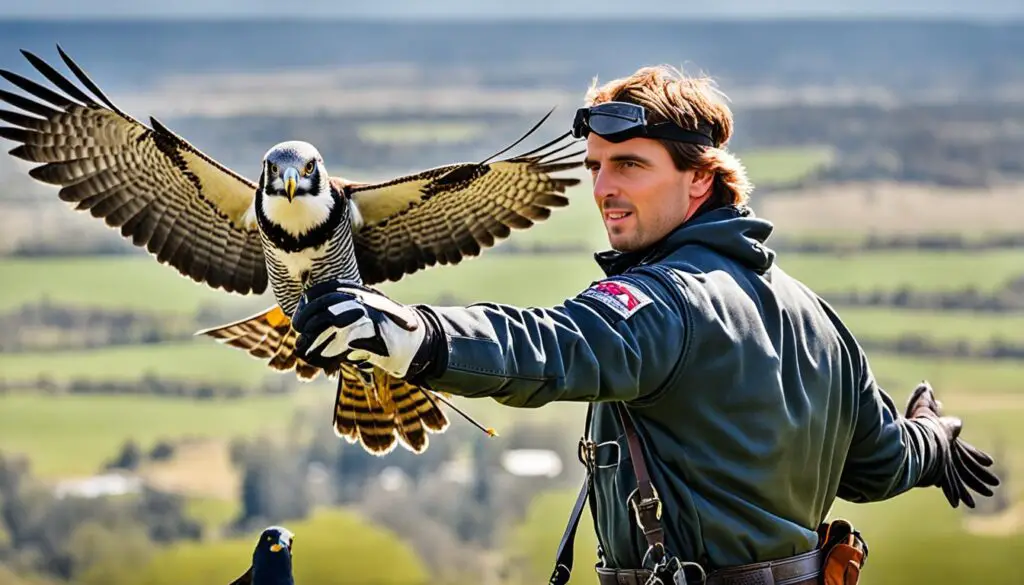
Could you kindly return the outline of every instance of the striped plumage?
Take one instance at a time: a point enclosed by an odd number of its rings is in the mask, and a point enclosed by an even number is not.
[[[526,229],[549,217],[552,208],[568,205],[564,191],[579,180],[552,174],[580,166],[579,151],[566,153],[568,132],[534,150],[512,158],[491,161],[536,131],[548,115],[515,143],[483,162],[451,164],[375,184],[357,183],[329,175],[317,150],[304,142],[281,143],[267,152],[258,184],[216,162],[152,117],[150,127],[120,110],[59,46],[59,54],[84,90],[35,55],[22,51],[31,64],[55,87],[51,88],[12,72],[0,70],[0,75],[30,96],[0,90],[0,100],[23,111],[0,110],[0,136],[20,144],[9,153],[40,165],[28,171],[34,179],[60,187],[59,197],[116,229],[133,243],[195,282],[236,294],[262,294],[270,286],[278,304],[248,318],[200,332],[262,360],[275,371],[295,371],[299,380],[311,380],[322,372],[294,356],[295,333],[289,320],[303,288],[326,279],[344,277],[369,285],[394,280],[435,265],[456,264],[509,236],[512,229]],[[338,434],[380,456],[401,443],[416,453],[427,447],[427,431],[442,432],[449,424],[430,391],[409,385],[378,370],[367,372],[348,367],[324,373],[338,379],[334,424]],[[285,172],[295,185],[295,197],[282,197]]]
[[[266,265],[271,286],[277,301],[286,314],[293,315],[303,291],[310,285],[333,278],[341,278],[362,282],[353,244],[353,215],[357,214],[345,193],[332,185],[321,155],[314,146],[303,142],[291,141],[276,145],[264,155],[263,167],[254,203],[254,212],[266,258]],[[294,195],[288,195],[282,175],[289,174],[294,178]]]

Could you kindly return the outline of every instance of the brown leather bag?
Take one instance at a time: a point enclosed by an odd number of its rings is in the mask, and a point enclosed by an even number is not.
[[[867,544],[850,522],[844,519],[837,519],[830,522],[822,523],[817,530],[819,537],[819,547],[823,553],[821,580],[822,585],[857,585],[861,571],[866,563],[868,552]]]

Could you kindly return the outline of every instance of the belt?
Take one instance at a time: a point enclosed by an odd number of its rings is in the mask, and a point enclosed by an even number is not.
[[[696,584],[711,585],[814,585],[819,583],[819,575],[821,570],[822,558],[820,549],[803,554],[782,559],[725,568],[710,572],[705,581],[695,580],[698,576],[694,576],[689,582]],[[652,573],[647,570],[615,569],[596,567],[599,585],[645,585]]]

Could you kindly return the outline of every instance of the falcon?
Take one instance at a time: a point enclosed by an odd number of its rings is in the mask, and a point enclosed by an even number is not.
[[[40,165],[28,171],[33,179],[60,187],[59,198],[103,221],[159,261],[198,283],[236,295],[261,294],[271,288],[276,304],[250,317],[196,333],[244,351],[278,372],[292,372],[304,382],[321,375],[338,379],[333,419],[335,433],[377,455],[387,454],[399,443],[414,453],[423,453],[429,442],[428,433],[441,433],[450,425],[436,398],[463,415],[444,396],[408,383],[374,367],[345,364],[327,372],[302,361],[293,352],[297,336],[290,318],[304,289],[327,279],[345,278],[367,286],[395,280],[435,265],[455,265],[508,237],[513,229],[524,230],[549,217],[553,209],[569,205],[565,190],[580,180],[554,174],[579,167],[582,150],[566,153],[568,132],[525,154],[493,161],[528,137],[552,114],[548,113],[516,142],[481,162],[449,164],[376,183],[361,183],[330,175],[321,154],[313,145],[298,141],[283,142],[268,149],[255,182],[226,167],[150,116],[150,127],[119,109],[58,45],[58,54],[82,87],[30,52],[21,52],[53,88],[3,69],[0,75],[29,96],[0,90],[0,100],[24,112],[0,109],[0,136],[20,144],[9,154]]]

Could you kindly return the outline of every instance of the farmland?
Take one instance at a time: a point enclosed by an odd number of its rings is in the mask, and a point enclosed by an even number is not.
[[[287,395],[195,400],[180,397],[52,394],[29,391],[35,382],[132,381],[152,377],[255,388],[276,376],[238,350],[222,347],[206,337],[82,349],[36,350],[0,354],[0,378],[24,389],[0,397],[0,438],[5,450],[29,455],[34,473],[47,481],[96,473],[130,439],[146,451],[161,441],[179,441],[176,457],[164,464],[147,463],[139,471],[153,482],[190,496],[189,513],[209,528],[211,537],[238,515],[239,505],[232,497],[241,479],[227,458],[227,443],[236,437],[292,437],[295,413],[312,406],[325,427],[334,389],[328,382],[306,385]],[[830,241],[834,237],[852,245],[840,255],[781,250],[777,261],[785,270],[824,295],[881,291],[955,292],[973,289],[978,294],[996,294],[1024,273],[1024,249],[999,249],[978,251],[856,250],[856,243],[871,233],[900,233],[882,222],[870,229],[851,228],[833,236],[808,217],[801,219],[805,206],[820,206],[813,215],[843,218],[844,208],[826,193],[769,195],[755,203],[773,221],[772,209],[794,211],[780,216],[778,237],[787,241]],[[436,267],[380,287],[400,301],[451,304],[487,301],[549,307],[576,293],[601,274],[589,253],[604,248],[604,233],[596,217],[585,175],[584,184],[569,191],[570,205],[543,224],[458,267]],[[192,282],[144,254],[0,259],[0,313],[43,301],[57,306],[118,308],[197,320],[202,312],[215,307],[223,319],[240,317],[270,305],[269,295],[245,298],[214,291]],[[1019,417],[1024,411],[1024,361],[926,357],[888,352],[870,352],[873,374],[900,406],[918,380],[929,379],[948,408],[965,417],[967,437],[979,447],[997,450],[1010,478],[1024,471],[1024,434],[1019,433]],[[860,340],[883,341],[914,335],[935,341],[981,346],[996,340],[1024,343],[1024,315],[889,307],[837,306],[838,311]],[[878,549],[867,583],[900,562],[895,542],[917,552],[957,539],[973,551],[992,536],[964,535],[957,511],[947,510],[938,492],[917,494],[892,503],[860,507],[838,504],[835,511],[864,523]],[[526,514],[502,531],[503,555],[527,559],[520,578],[543,578],[572,495],[558,491],[539,495]],[[134,583],[166,583],[168,565],[230,577],[241,569],[252,539],[232,538],[200,545],[177,544],[155,552],[133,568]],[[293,526],[300,534],[302,560],[295,574],[318,575],[318,582],[331,583],[330,564],[339,558],[373,558],[349,539],[343,543],[322,534],[366,529],[349,513],[322,509]],[[526,422],[565,429],[581,428],[584,410],[581,404],[555,404],[536,411],[507,409],[492,401],[456,400],[467,412],[505,435]],[[828,160],[821,149],[753,152],[746,160],[754,180],[784,181],[808,172]],[[99,564],[82,582],[121,583],[127,578],[113,563]],[[423,580],[420,567],[412,560],[381,582],[412,583]],[[922,513],[936,518],[931,531],[907,534],[904,528]],[[950,556],[928,570],[956,572],[962,563]],[[585,523],[578,549],[585,560],[592,542]],[[977,235],[981,216],[963,225],[963,232]],[[1012,554],[1012,539],[997,540],[1000,554]],[[386,141],[393,129],[371,128],[373,137]],[[948,209],[938,205],[934,225],[941,226]],[[895,200],[888,198],[878,202],[883,216]],[[373,542],[391,542],[392,535],[381,532]],[[453,425],[462,429],[468,424],[452,413]],[[1015,526],[1016,510],[1000,526]],[[1022,489],[1014,482],[1008,488],[1017,496]],[[996,564],[995,552],[980,562]],[[503,446],[502,436],[487,445]]]

